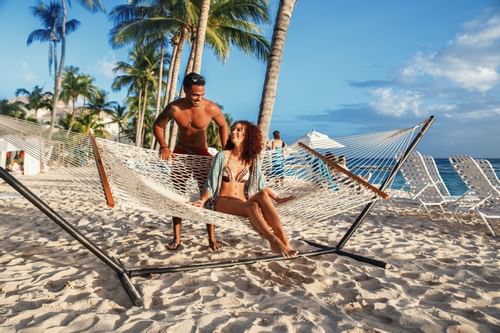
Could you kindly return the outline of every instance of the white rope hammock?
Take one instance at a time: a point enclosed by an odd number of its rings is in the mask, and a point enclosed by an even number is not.
[[[385,193],[379,193],[375,190],[388,176],[397,161],[395,157],[405,151],[420,125],[407,129],[336,138],[341,147],[329,149],[323,148],[316,151],[295,144],[289,147],[289,155],[280,159],[266,151],[262,157],[262,168],[266,178],[266,184],[281,196],[296,195],[295,199],[277,206],[284,226],[288,231],[301,230],[320,221],[327,221],[333,216],[372,202]],[[201,222],[241,229],[243,218],[191,206],[188,202],[200,197],[196,178],[204,179],[210,168],[212,158],[203,156],[179,155],[168,161],[160,160],[156,151],[98,138],[96,142],[113,199],[119,207],[153,211],[158,215],[164,217],[176,216],[196,222]],[[56,128],[52,134],[48,126],[0,116],[0,137],[39,160],[43,170],[55,171],[66,179],[73,181],[92,197],[102,196],[105,190],[99,174],[91,139],[86,136]],[[325,160],[320,154],[331,153],[337,158],[342,155],[346,157],[347,163],[346,168]],[[283,170],[283,177],[274,177],[273,172],[277,167]]]

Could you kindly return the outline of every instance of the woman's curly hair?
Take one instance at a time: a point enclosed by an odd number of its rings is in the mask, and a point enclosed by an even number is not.
[[[258,127],[254,124],[248,121],[241,120],[233,123],[232,128],[238,124],[241,124],[245,126],[245,136],[243,144],[242,159],[247,163],[251,163],[261,152],[263,148],[263,138],[262,133]],[[230,138],[227,143],[225,149],[230,150],[234,148],[234,144],[232,142]]]

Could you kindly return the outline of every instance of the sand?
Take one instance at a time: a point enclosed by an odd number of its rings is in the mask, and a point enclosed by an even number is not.
[[[115,273],[6,184],[0,182],[0,332],[348,332],[500,332],[500,283],[499,242],[488,234],[485,226],[475,216],[464,216],[464,221],[459,222],[444,214],[436,214],[436,222],[415,208],[409,200],[378,204],[346,246],[346,250],[390,263],[392,267],[384,269],[333,254],[315,257],[234,267],[135,277],[133,281],[144,301],[144,307],[134,307]],[[171,237],[170,218],[136,210],[109,209],[102,205],[101,198],[89,199],[71,184],[49,173],[36,177],[21,177],[21,181],[45,200],[68,221],[110,255],[120,258],[126,267],[165,266],[269,255],[266,242],[245,227],[241,231],[217,229],[217,236],[225,242],[224,251],[216,254],[208,249],[204,223],[185,222],[183,229],[184,247],[175,253],[165,248]],[[291,235],[293,245],[300,251],[312,250],[301,238],[334,245],[342,236],[358,212],[337,216],[331,221]],[[495,230],[500,231],[499,221],[494,221]]]

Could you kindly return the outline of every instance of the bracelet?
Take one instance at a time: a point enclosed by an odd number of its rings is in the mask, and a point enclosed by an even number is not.
[[[161,150],[165,148],[169,149],[168,148],[168,146],[160,146],[159,150],[160,149]]]

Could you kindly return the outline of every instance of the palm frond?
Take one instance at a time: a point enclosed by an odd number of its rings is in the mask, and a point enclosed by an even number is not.
[[[81,5],[90,11],[94,13],[98,11],[106,12],[105,11],[105,9],[103,1],[99,0],[80,0]]]
[[[256,56],[259,60],[266,61],[270,51],[270,43],[265,37],[260,34],[241,30],[233,27],[226,26],[224,27],[219,27],[219,33],[223,35],[228,39],[231,44],[236,46],[244,52],[248,54]]]
[[[218,17],[229,16],[237,20],[250,21],[256,23],[270,23],[270,18],[268,6],[268,1],[264,0],[218,0],[214,1],[210,11],[211,17]]]
[[[28,47],[33,41],[46,42],[51,40],[51,31],[46,29],[38,29],[33,31],[28,35],[27,43]]]
[[[75,19],[72,19],[66,22],[66,34],[72,33],[73,32],[80,26],[81,22]]]

